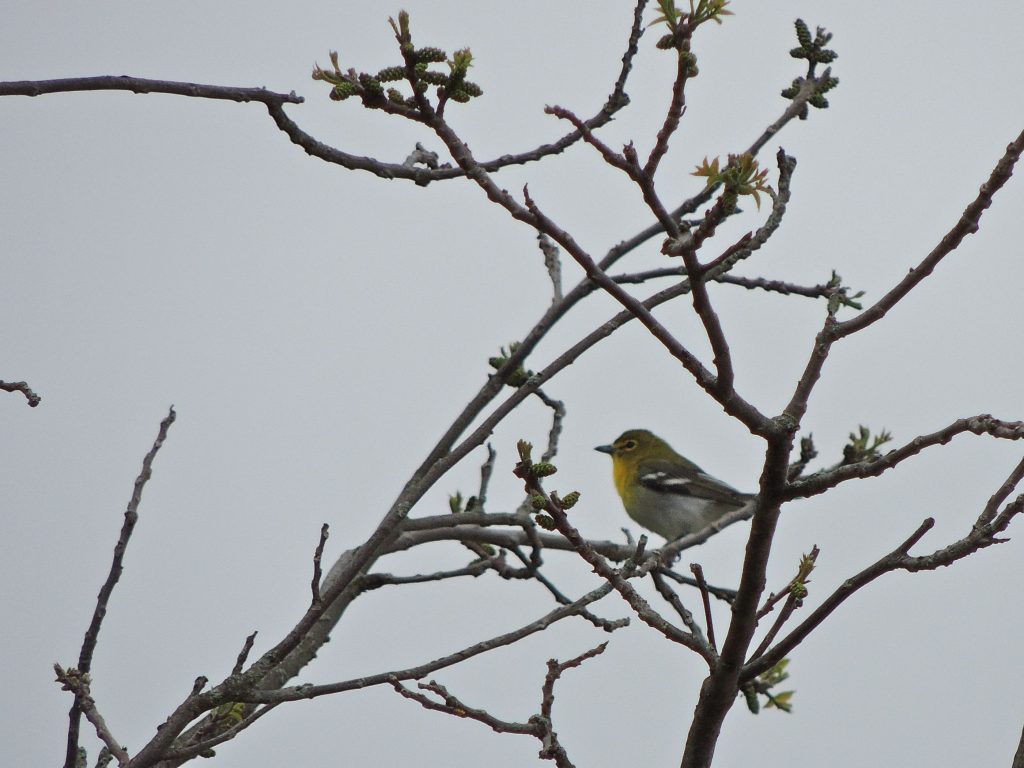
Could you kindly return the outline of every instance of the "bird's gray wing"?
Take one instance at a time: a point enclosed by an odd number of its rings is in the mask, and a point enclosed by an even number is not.
[[[690,463],[684,467],[666,460],[650,460],[642,462],[638,468],[638,481],[642,486],[661,493],[692,497],[734,505],[738,507],[750,500],[751,496],[740,492],[727,484],[703,472],[697,465]]]

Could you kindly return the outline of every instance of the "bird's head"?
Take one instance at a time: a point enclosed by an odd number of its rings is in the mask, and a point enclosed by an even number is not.
[[[610,445],[597,446],[595,450],[608,454],[618,461],[629,463],[631,459],[650,458],[668,458],[676,455],[674,450],[663,440],[648,430],[640,429],[632,429],[623,433]]]

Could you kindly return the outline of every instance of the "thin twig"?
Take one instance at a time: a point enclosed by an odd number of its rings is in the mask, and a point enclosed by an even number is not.
[[[1016,466],[1004,482],[991,497],[976,521],[976,526],[989,525],[995,519],[999,508],[1024,478],[1024,458]]]
[[[34,392],[25,381],[15,382],[8,382],[0,381],[0,390],[11,392],[22,392],[26,398],[28,405],[33,408],[38,406],[41,401],[41,397]]]
[[[106,90],[129,91],[138,94],[159,93],[238,102],[260,102],[268,105],[301,104],[305,100],[293,92],[286,94],[269,91],[264,88],[236,87],[150,79],[130,76],[89,76],[48,80],[0,82],[0,96],[19,95],[33,97],[51,93]]]
[[[205,739],[179,749],[171,749],[165,753],[163,760],[167,762],[180,763],[201,755],[208,755],[212,748],[233,739],[263,716],[267,714],[279,705],[274,703],[256,708],[245,716],[242,720],[226,730],[219,733],[215,736]]]
[[[708,641],[713,651],[717,652],[717,645],[715,637],[712,614],[710,605],[709,590],[701,565],[697,563],[693,563],[689,566],[696,580],[701,594],[707,629]]]
[[[671,605],[685,625],[694,636],[706,642],[703,631],[694,619],[692,614],[684,605],[678,595],[667,583],[662,573],[656,569],[649,572],[657,590],[667,602]]]
[[[365,575],[360,582],[361,591],[371,591],[385,586],[426,583],[440,581],[467,576],[478,577],[487,571],[496,568],[489,558],[485,558],[473,562],[466,566],[459,568],[428,573],[399,576],[388,573],[377,572]]]
[[[238,655],[234,666],[232,670],[232,675],[236,675],[242,672],[244,665],[253,646],[258,632],[254,631],[247,636],[242,648]]]
[[[552,420],[548,438],[548,445],[542,455],[541,461],[550,462],[556,457],[558,450],[558,445],[566,412],[564,402],[548,397],[539,387],[535,392],[536,396],[547,406],[552,410]]]
[[[481,466],[480,473],[480,481],[477,496],[477,502],[473,510],[466,510],[484,512],[486,503],[490,480],[492,476],[497,453],[493,447],[488,443],[486,446],[487,458]]]
[[[663,123],[658,132],[655,144],[642,171],[644,175],[653,181],[658,165],[667,152],[671,136],[677,129],[685,110],[685,87],[689,77],[692,61],[689,57],[681,54],[677,57],[676,74],[672,89],[672,97]]]
[[[550,659],[547,664],[547,671],[542,689],[542,698],[540,715],[529,720],[539,729],[538,737],[544,745],[539,755],[543,759],[551,759],[561,768],[573,768],[567,753],[561,744],[554,728],[553,708],[554,704],[554,685],[566,670],[579,667],[582,663],[603,653],[608,643],[604,642],[572,659],[561,663],[554,659]]]
[[[988,178],[981,186],[976,197],[964,210],[959,220],[943,237],[931,252],[915,267],[909,270],[906,276],[873,305],[866,308],[851,319],[839,324],[835,331],[836,338],[842,338],[860,331],[881,319],[905,296],[931,274],[945,256],[957,249],[965,237],[978,231],[982,214],[991,204],[995,195],[1011,177],[1015,166],[1024,150],[1024,130],[1007,147],[1005,153],[995,165]]]
[[[672,624],[651,607],[629,582],[628,578],[644,575],[657,566],[660,561],[656,556],[648,557],[643,566],[637,563],[621,572],[612,567],[579,533],[577,529],[570,523],[564,510],[540,485],[536,478],[528,474],[523,479],[528,492],[545,500],[544,509],[554,521],[558,531],[563,534],[577,552],[592,568],[599,575],[612,585],[642,621],[667,638],[697,652],[710,666],[714,661],[707,646],[690,633],[680,629]],[[642,551],[643,538],[637,552]]]
[[[57,682],[61,683],[62,689],[72,692],[78,709],[94,727],[98,736],[117,760],[119,766],[126,766],[130,759],[128,753],[113,735],[102,716],[98,711],[90,690],[90,675],[82,670],[73,668],[65,670],[58,664],[54,664]]]
[[[612,590],[611,585],[603,582],[600,586],[575,601],[571,605],[558,607],[538,619],[512,631],[466,647],[453,653],[414,667],[362,677],[340,682],[318,685],[303,685],[272,690],[255,690],[246,694],[243,700],[253,703],[271,703],[307,699],[385,684],[390,684],[392,680],[418,680],[436,672],[497,648],[510,645],[524,638],[541,631],[561,620],[578,614],[580,609],[608,595]]]
[[[572,599],[563,594],[539,569],[540,562],[533,562],[539,559],[540,545],[539,544],[532,549],[533,554],[529,559],[519,547],[511,547],[510,550],[527,566],[532,578],[545,587],[556,601],[563,606],[573,603]],[[579,615],[598,628],[610,633],[629,624],[628,617],[617,619],[605,619],[584,608],[580,611]]]
[[[968,432],[977,435],[986,434],[999,439],[1014,440],[1024,440],[1024,422],[1013,422],[997,419],[987,413],[957,420],[946,427],[935,432],[915,437],[907,443],[877,458],[837,467],[824,472],[820,472],[788,484],[784,494],[786,500],[805,498],[819,494],[848,480],[878,476],[929,447],[946,444],[956,436]]]
[[[77,668],[82,675],[88,676],[102,623],[107,611],[109,600],[122,572],[124,556],[138,517],[138,510],[145,485],[152,475],[152,463],[165,440],[169,429],[177,417],[173,405],[165,418],[161,421],[155,441],[143,460],[142,468],[134,483],[133,492],[125,511],[123,524],[115,547],[111,564],[107,577],[99,592],[93,615],[82,642]],[[77,697],[69,712],[69,725],[64,768],[74,768],[77,757],[81,709]]]
[[[522,735],[534,735],[534,728],[529,724],[502,720],[482,709],[470,707],[448,691],[446,687],[434,680],[416,685],[420,690],[432,692],[443,700],[437,701],[424,694],[411,690],[396,678],[390,681],[395,691],[405,698],[415,701],[427,710],[440,712],[462,718],[472,719],[482,723],[498,733],[508,733]]]
[[[544,264],[552,284],[553,293],[552,304],[562,301],[564,297],[562,285],[562,274],[558,248],[545,233],[540,232],[537,237],[539,246],[544,258]]]
[[[329,525],[325,522],[322,526],[318,543],[313,556],[313,574],[311,582],[312,602],[313,606],[321,604],[321,598],[320,589],[322,577],[322,571],[321,564],[323,552],[329,535]]]
[[[908,552],[934,525],[934,519],[928,517],[912,534],[893,550],[854,576],[846,580],[817,608],[803,621],[773,647],[745,665],[740,676],[740,684],[745,683],[761,674],[775,665],[794,648],[829,615],[854,593],[887,572],[900,568],[905,561]]]
[[[784,598],[791,595],[794,589],[806,585],[810,581],[807,577],[813,569],[820,552],[818,545],[813,545],[809,554],[801,558],[797,575],[792,578],[783,589],[770,594],[763,607],[757,613],[755,617],[759,620],[765,617],[773,610],[774,606]]]
[[[685,576],[665,566],[662,566],[657,569],[662,575],[678,583],[693,587],[700,588],[698,581],[694,578]],[[724,588],[705,583],[705,585],[710,595],[727,603],[731,603],[737,592],[733,589]]]

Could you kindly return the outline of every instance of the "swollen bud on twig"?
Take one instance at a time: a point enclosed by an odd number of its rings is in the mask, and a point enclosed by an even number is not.
[[[557,472],[557,467],[553,464],[549,462],[540,462],[531,466],[531,474],[535,477],[540,478],[552,475]]]
[[[548,514],[537,514],[534,518],[535,522],[542,528],[549,531],[554,531],[557,527],[555,521]]]
[[[517,450],[520,460],[524,462],[531,462],[532,452],[533,445],[529,442],[521,439],[517,441]]]
[[[581,494],[577,491],[573,491],[560,498],[560,506],[565,510],[571,509],[578,501]]]

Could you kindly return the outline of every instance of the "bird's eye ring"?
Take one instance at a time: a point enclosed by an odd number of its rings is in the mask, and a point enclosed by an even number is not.
[[[637,442],[634,440],[629,440],[625,442],[621,446],[623,450],[628,451],[634,450],[637,446]]]

